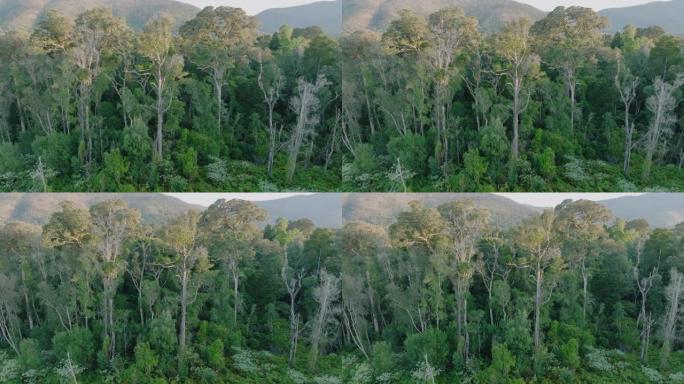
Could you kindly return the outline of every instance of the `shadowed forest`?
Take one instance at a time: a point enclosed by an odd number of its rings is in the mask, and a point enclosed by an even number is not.
[[[645,220],[623,221],[597,202],[569,201],[505,228],[491,225],[490,212],[468,200],[455,200],[431,209],[413,201],[386,227],[351,221],[339,229],[317,228],[308,220],[279,220],[263,227],[267,213],[248,201],[221,199],[203,211],[191,211],[163,223],[143,224],[138,211],[119,200],[100,202],[87,209],[65,201],[41,226],[15,222],[0,227],[0,381],[4,383],[487,383],[684,383],[684,359],[680,331],[684,283],[682,246],[684,228],[651,228]]]

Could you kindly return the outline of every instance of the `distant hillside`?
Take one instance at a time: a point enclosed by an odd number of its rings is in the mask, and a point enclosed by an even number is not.
[[[144,223],[157,223],[164,222],[171,218],[190,210],[201,210],[201,207],[185,203],[175,198],[161,194],[125,193],[120,194],[116,193],[49,193],[45,194],[17,193],[9,193],[0,195],[0,224],[6,223],[10,221],[20,221],[35,224],[42,224],[46,222],[51,214],[59,209],[59,203],[66,200],[70,201],[84,208],[103,201],[118,199],[125,201],[131,207],[140,210]]]
[[[616,217],[622,218],[626,220],[643,219],[647,220],[653,227],[672,227],[679,223],[684,222],[684,194],[655,193],[638,196],[623,197],[604,201],[600,203],[612,210]]]
[[[485,31],[491,32],[495,31],[508,22],[524,17],[534,21],[544,17],[546,13],[531,6],[510,0],[345,0],[342,7],[343,21],[343,31],[347,33],[367,29],[380,31],[384,30],[397,15],[398,11],[405,9],[409,9],[426,16],[444,7],[455,6],[462,8],[466,14],[476,17],[479,21],[481,28]]]
[[[140,210],[144,223],[162,223],[189,210],[203,210],[203,207],[186,203],[176,198],[162,194],[124,193],[123,194],[111,193],[94,194],[78,193],[69,194],[64,193],[35,194],[9,193],[0,195],[0,225],[12,221],[20,221],[35,224],[44,224],[52,213],[59,209],[59,203],[66,200],[71,201],[84,208],[103,201],[118,199],[125,201],[131,207]],[[342,205],[341,194],[318,194],[307,196],[299,196],[277,200],[254,202],[268,212],[271,224],[278,218],[283,217],[291,221],[305,218],[309,218],[319,227],[340,228],[342,220]]]
[[[320,26],[328,35],[339,36],[342,31],[342,0],[337,0],[333,1],[321,1],[300,6],[281,8],[268,9],[255,16],[260,22],[262,32],[271,33],[278,31],[280,27],[286,24],[295,28],[303,28],[311,26]]]
[[[371,193],[367,194],[344,194],[343,213],[344,222],[360,221],[382,226],[388,226],[393,223],[399,213],[409,209],[408,202],[416,200],[429,207],[436,207],[447,202],[467,199],[471,199],[479,206],[490,210],[493,224],[500,227],[509,227],[543,210],[542,209],[517,203],[507,198],[492,194],[480,194],[450,193],[434,194],[430,193],[412,194]]]
[[[291,221],[307,218],[311,220],[317,227],[338,228],[342,227],[342,195],[335,193],[323,193],[314,195],[300,196],[296,196],[283,199],[267,201],[254,202],[269,213],[271,222],[274,222],[277,218],[284,217]]]
[[[114,14],[125,19],[133,28],[140,29],[151,19],[164,15],[172,17],[178,25],[192,18],[198,13],[199,9],[191,5],[172,0],[0,0],[0,30],[21,30],[30,31],[35,25],[48,11],[53,9],[68,17],[73,19],[79,14],[87,10],[100,7],[111,8]]]
[[[628,24],[638,27],[661,26],[669,33],[679,35],[684,35],[684,0],[673,0],[669,1],[660,1],[636,6],[608,9],[598,12],[609,19],[611,24],[610,31],[613,32],[621,30]]]

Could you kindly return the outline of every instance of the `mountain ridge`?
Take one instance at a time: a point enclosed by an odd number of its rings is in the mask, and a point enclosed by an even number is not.
[[[328,34],[335,36],[339,36],[342,32],[342,0],[336,0],[334,1],[318,1],[303,5],[289,7],[273,8],[265,10],[255,16],[261,25],[260,28],[262,32],[269,33],[277,32],[282,25],[286,24],[294,28],[305,28],[311,26],[319,26]]]
[[[129,25],[136,29],[141,29],[149,20],[163,15],[170,16],[178,26],[186,21],[191,19],[201,10],[190,4],[174,0],[37,0],[0,0],[0,30],[11,30],[30,31],[49,10],[56,10],[68,18],[73,19],[81,13],[87,10],[102,7],[111,9],[114,15],[121,17],[127,21]]]
[[[530,5],[511,0],[423,0],[419,1],[411,0],[348,0],[343,3],[343,33],[350,33],[355,31],[367,29],[379,31],[383,31],[402,9],[410,9],[421,15],[426,16],[440,9],[451,6],[462,8],[466,14],[477,18],[482,29],[487,32],[494,32],[501,28],[505,23],[525,17],[533,21],[543,18],[546,13]]]
[[[630,24],[636,27],[644,28],[652,26],[661,26],[669,33],[677,35],[684,35],[684,23],[680,22],[684,14],[684,0],[670,0],[668,1],[656,1],[644,4],[632,6],[615,8],[610,8],[599,11],[599,15],[606,17],[610,20],[611,25],[607,31],[612,32],[621,31],[626,25]]]

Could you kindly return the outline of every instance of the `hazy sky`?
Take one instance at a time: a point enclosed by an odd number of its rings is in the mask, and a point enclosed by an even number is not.
[[[226,5],[245,9],[248,13],[253,15],[270,8],[295,6],[314,2],[316,0],[180,0],[180,1],[192,4],[201,8],[207,6],[215,6]],[[593,8],[597,10],[608,8],[622,7],[647,3],[654,0],[519,0],[517,1],[527,3],[543,10],[549,11],[560,5],[578,5]]]

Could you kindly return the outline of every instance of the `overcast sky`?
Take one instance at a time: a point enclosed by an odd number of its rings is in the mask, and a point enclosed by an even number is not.
[[[305,4],[315,2],[314,0],[179,0],[181,1],[192,4],[201,8],[207,6],[217,6],[224,5],[242,8],[250,14],[254,15],[266,9],[281,7],[286,7]],[[519,0],[517,1],[527,3],[545,11],[549,11],[560,5],[568,6],[571,5],[577,5],[594,8],[595,10],[599,10],[607,8],[623,7],[647,3],[654,0]]]

